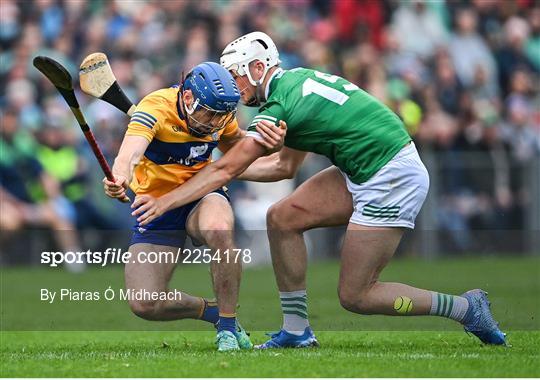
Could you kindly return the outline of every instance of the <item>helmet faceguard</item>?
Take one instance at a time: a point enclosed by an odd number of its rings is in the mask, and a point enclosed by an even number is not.
[[[188,107],[183,101],[186,114],[186,122],[189,132],[196,137],[203,137],[213,134],[226,127],[229,123],[233,121],[236,113],[238,101],[240,97],[236,84],[230,73],[218,64],[210,62],[205,62],[197,66],[188,73],[186,77],[181,79],[180,90],[182,98],[185,90],[191,90],[194,100],[192,104]]]
[[[190,133],[191,134],[196,137],[202,137],[210,135],[224,129],[228,124],[234,120],[236,114],[236,110],[230,111],[221,111],[215,110],[199,102],[197,98],[191,107],[184,106],[187,115],[186,120],[187,127]]]

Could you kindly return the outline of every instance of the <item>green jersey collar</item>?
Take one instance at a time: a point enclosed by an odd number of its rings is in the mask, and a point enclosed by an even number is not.
[[[267,101],[269,97],[271,84],[274,81],[272,80],[278,76],[278,73],[280,78],[281,76],[286,71],[281,68],[278,67],[272,74],[268,82],[267,83],[264,94],[265,98],[265,102]]]

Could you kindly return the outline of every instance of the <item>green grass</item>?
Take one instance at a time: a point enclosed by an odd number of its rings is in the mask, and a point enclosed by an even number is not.
[[[9,332],[2,335],[2,355],[1,376],[60,377],[247,377],[358,377],[373,376],[396,377],[466,377],[470,376],[495,377],[536,377],[540,375],[539,365],[540,333],[516,332],[511,335],[512,348],[481,346],[478,342],[462,333],[452,332],[320,332],[319,337],[323,346],[317,349],[228,353],[218,353],[214,351],[213,341],[214,335],[209,332],[54,332]],[[253,336],[258,341],[264,339],[260,332]]]
[[[323,347],[319,349],[232,353],[220,354],[214,350],[214,333],[201,321],[182,321],[159,323],[140,320],[130,313],[125,301],[65,302],[50,304],[39,301],[40,288],[56,289],[64,287],[80,290],[103,290],[110,286],[116,289],[122,287],[122,268],[91,269],[80,276],[56,270],[17,268],[4,268],[0,271],[1,295],[0,376],[7,377],[29,376],[34,377],[252,377],[323,376],[327,377],[364,376],[405,377],[444,376],[525,377],[540,376],[540,328],[538,320],[540,313],[540,261],[536,258],[513,259],[477,258],[472,259],[425,261],[407,259],[394,261],[383,273],[383,280],[400,281],[423,287],[451,293],[459,293],[470,288],[481,287],[489,291],[495,316],[509,336],[512,347],[490,347],[480,344],[476,338],[467,336],[456,323],[435,317],[401,318],[373,316],[360,316],[344,311],[339,305],[336,294],[338,262],[318,263],[310,266],[308,290],[311,322]],[[257,344],[265,340],[264,332],[278,329],[281,317],[271,268],[251,268],[244,271],[240,314],[243,324],[254,332],[251,337]],[[208,269],[201,266],[179,267],[172,283],[179,288],[201,295],[210,295]]]

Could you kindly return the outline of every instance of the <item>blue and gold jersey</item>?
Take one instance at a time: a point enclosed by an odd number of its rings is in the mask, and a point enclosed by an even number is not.
[[[235,135],[238,131],[238,123],[235,119],[223,129],[210,136],[199,138],[189,134],[185,121],[179,116],[181,115],[178,103],[179,90],[176,86],[166,89],[162,89],[149,94],[138,104],[129,124],[126,135],[141,136],[147,139],[150,143],[141,160],[135,169],[132,187],[138,195],[147,194],[157,197],[169,192],[186,181],[211,162],[211,155],[219,140],[223,137]]]

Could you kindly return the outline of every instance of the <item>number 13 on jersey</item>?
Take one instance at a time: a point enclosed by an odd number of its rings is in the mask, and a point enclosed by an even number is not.
[[[341,106],[349,99],[348,95],[337,89],[320,82],[318,82],[308,77],[304,82],[302,86],[302,96],[304,97],[311,94],[315,94],[324,98]],[[315,71],[315,76],[329,83],[335,83],[341,78],[337,76],[323,73]],[[354,91],[360,89],[355,84],[347,83],[342,86],[344,91]]]

